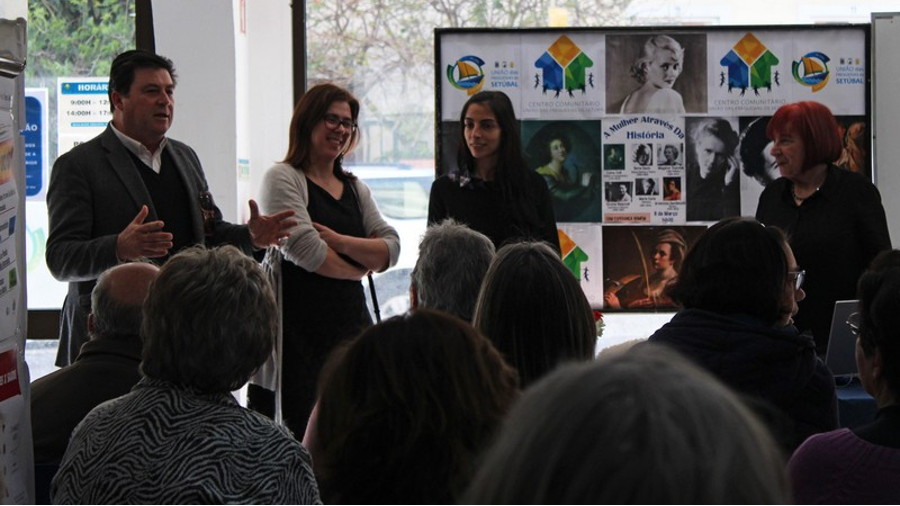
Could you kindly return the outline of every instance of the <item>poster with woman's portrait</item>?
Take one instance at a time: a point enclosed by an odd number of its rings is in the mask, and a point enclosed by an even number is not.
[[[649,143],[633,143],[631,146],[631,158],[633,166],[646,167],[653,165],[653,144]]]
[[[602,220],[601,209],[602,194],[601,187],[601,147],[598,140],[600,133],[600,120],[580,121],[522,121],[521,131],[524,153],[530,169],[542,176],[551,192],[557,222],[596,222]]]
[[[657,144],[657,158],[659,166],[674,167],[683,165],[683,144],[679,142],[666,142]]]
[[[634,180],[636,196],[655,196],[659,195],[659,180],[654,177],[641,177]]]
[[[715,117],[689,117],[684,119],[687,133],[686,152],[686,201],[687,221],[717,221],[723,218],[740,214],[740,164],[738,156],[739,127],[737,118]]]
[[[675,283],[686,252],[707,227],[699,226],[605,226],[603,232],[603,267],[604,277],[604,310],[638,311],[647,310],[675,310],[675,304],[667,294],[667,289]]]
[[[871,180],[870,153],[870,138],[868,131],[870,127],[864,116],[836,116],[842,139],[842,152],[835,164],[840,167],[853,172],[860,172]]]
[[[614,144],[606,143],[603,146],[604,159],[603,166],[603,170],[617,171],[625,169],[625,145],[618,143]]]
[[[645,33],[641,34],[611,34],[606,36],[606,114],[639,114],[682,115],[686,113],[707,113],[707,51],[706,34],[661,34]]]
[[[771,153],[772,143],[766,134],[766,130],[770,116],[763,116],[759,117],[739,117],[740,133],[740,138],[738,150],[741,168],[740,194],[741,204],[741,216],[754,216],[756,211],[759,197],[766,185],[780,177],[779,169]]]
[[[683,157],[684,135],[682,122],[652,115],[645,115],[640,118],[621,118],[603,123],[602,137],[604,150],[615,148],[625,150],[626,159],[622,170],[604,170],[603,222],[629,224],[663,224],[684,223],[685,203],[681,196],[684,171]],[[678,192],[672,192],[671,184],[678,187]]]

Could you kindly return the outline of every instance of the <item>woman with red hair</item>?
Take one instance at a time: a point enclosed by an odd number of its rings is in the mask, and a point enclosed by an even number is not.
[[[766,133],[773,142],[771,152],[782,176],[768,185],[760,196],[756,216],[761,223],[777,226],[786,232],[798,263],[807,273],[807,298],[800,303],[795,323],[801,331],[811,331],[815,339],[818,353],[825,355],[834,301],[855,298],[857,279],[878,252],[892,248],[879,190],[865,176],[839,168],[833,163],[840,157],[842,149],[840,131],[836,120],[829,109],[818,102],[804,101],[785,105],[779,108],[769,122]]]

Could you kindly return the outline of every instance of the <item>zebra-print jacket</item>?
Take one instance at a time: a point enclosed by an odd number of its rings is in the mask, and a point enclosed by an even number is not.
[[[268,504],[318,504],[320,499],[308,452],[282,427],[265,417],[240,406],[230,394],[199,394],[164,381],[143,378],[130,393],[102,404],[90,412],[74,431],[58,473],[52,482],[51,495],[54,503],[79,504],[191,504],[263,503]]]

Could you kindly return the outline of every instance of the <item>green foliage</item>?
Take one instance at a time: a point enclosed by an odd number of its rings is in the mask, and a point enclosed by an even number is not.
[[[49,97],[49,114],[51,119],[56,117],[56,89],[57,77],[107,77],[113,57],[123,51],[135,46],[134,0],[28,0],[27,40],[27,61],[25,73],[25,83],[27,87],[47,88]],[[56,121],[49,121],[50,161],[57,156]]]
[[[134,0],[30,0],[28,24],[28,63],[26,76],[107,76],[113,55],[134,47]]]
[[[388,130],[392,138],[386,151],[381,146],[361,155],[371,160],[394,161],[415,158],[432,158],[434,146],[433,129],[429,123],[434,119],[434,101],[413,90],[424,91],[433,96],[435,86],[434,49],[434,29],[439,27],[494,28],[547,27],[549,7],[553,6],[567,9],[570,26],[608,26],[626,23],[622,15],[630,0],[307,0],[307,71],[310,82],[331,81],[349,88],[362,102],[367,122],[376,122]],[[387,95],[390,106],[381,100]]]

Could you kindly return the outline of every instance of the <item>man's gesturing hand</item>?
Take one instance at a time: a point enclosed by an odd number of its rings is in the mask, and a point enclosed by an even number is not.
[[[293,210],[287,210],[269,215],[260,215],[257,203],[253,199],[249,200],[250,212],[250,217],[248,224],[252,245],[256,248],[260,249],[272,245],[278,245],[278,241],[283,238],[289,236],[289,229],[297,225],[297,220],[290,218],[295,214]]]
[[[123,261],[129,261],[141,258],[156,258],[166,256],[173,245],[173,237],[171,233],[163,231],[164,223],[160,220],[144,223],[149,211],[147,206],[143,205],[139,212],[124,230],[118,234],[116,244],[116,253],[118,258]]]

